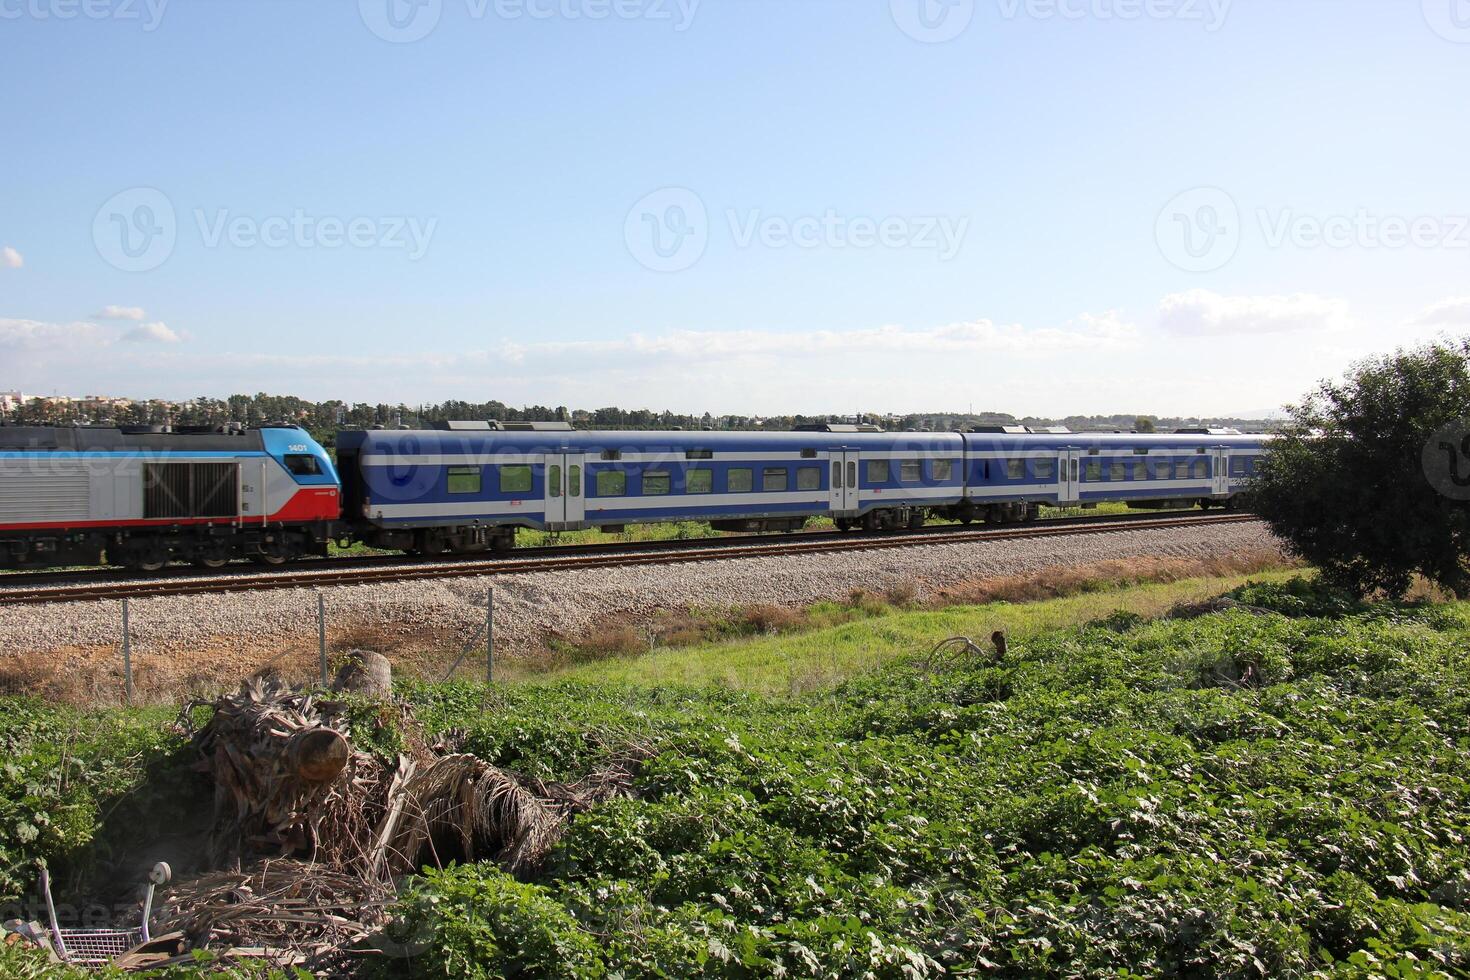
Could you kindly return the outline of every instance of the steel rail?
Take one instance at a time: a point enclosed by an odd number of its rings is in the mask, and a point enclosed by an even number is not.
[[[720,545],[678,543],[655,548],[598,545],[594,553],[555,547],[556,556],[503,558],[385,567],[344,567],[194,578],[92,583],[44,588],[0,590],[0,606],[289,589],[337,587],[388,581],[411,581],[488,576],[797,555],[882,550],[907,547],[1070,536],[1254,522],[1254,516],[1235,514],[1199,514],[1187,517],[1099,518],[923,533],[803,535],[776,540],[714,539]]]
[[[777,532],[734,532],[708,538],[655,540],[567,545],[557,544],[516,548],[513,553],[491,552],[480,556],[450,555],[429,556],[400,553],[301,558],[283,566],[256,565],[245,561],[235,561],[215,569],[175,563],[152,573],[114,566],[34,570],[0,570],[0,591],[63,585],[95,585],[185,579],[295,573],[330,568],[400,568],[484,560],[642,551],[685,550],[697,544],[700,548],[739,547],[755,541],[792,540],[792,534],[800,541],[847,539],[866,531],[798,531],[779,536]],[[1070,526],[1122,521],[1177,520],[1182,516],[1179,511],[1129,513],[1124,515],[1051,517],[1032,522],[1030,526]],[[982,528],[955,524],[936,524],[917,529],[904,528],[880,533],[892,536],[931,537],[974,532]]]

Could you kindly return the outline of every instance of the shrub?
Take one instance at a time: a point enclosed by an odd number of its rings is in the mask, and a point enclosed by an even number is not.
[[[1465,421],[1470,398],[1470,343],[1470,339],[1415,348],[1358,365],[1342,383],[1326,382],[1292,411],[1289,429],[1270,443],[1263,467],[1247,491],[1246,501],[1298,555],[1321,569],[1325,581],[1364,596],[1378,591],[1392,597],[1404,596],[1418,574],[1457,596],[1470,596],[1470,492],[1457,485],[1470,458],[1470,422]]]
[[[431,871],[403,897],[398,910],[398,919],[391,936],[419,954],[407,961],[409,969],[394,961],[389,976],[449,976],[488,980],[503,978],[586,978],[602,976],[605,972],[596,940],[581,929],[571,914],[540,887],[519,883],[491,864],[478,864]]]

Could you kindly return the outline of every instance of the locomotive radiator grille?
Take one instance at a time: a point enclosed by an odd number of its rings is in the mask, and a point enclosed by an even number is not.
[[[45,471],[37,472],[29,468],[23,471],[18,467],[0,469],[0,522],[53,522],[88,519],[89,514],[90,482],[87,473],[79,467],[74,467],[60,461],[46,460]]]
[[[239,514],[237,464],[230,462],[183,462],[179,463],[149,463],[144,466],[144,519],[193,518],[233,518]]]

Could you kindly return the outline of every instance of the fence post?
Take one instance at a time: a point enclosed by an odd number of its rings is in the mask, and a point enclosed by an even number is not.
[[[327,651],[324,595],[318,590],[317,595],[318,604],[318,633],[321,682],[324,687],[329,684],[329,669]]]
[[[486,675],[487,685],[493,685],[493,668],[494,664],[493,651],[493,587],[487,587],[486,651],[486,659],[487,671]]]
[[[134,688],[131,664],[130,619],[129,601],[125,596],[122,600],[122,648],[126,703],[131,705],[134,697]]]

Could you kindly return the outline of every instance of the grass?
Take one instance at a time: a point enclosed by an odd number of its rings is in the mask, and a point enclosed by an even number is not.
[[[523,672],[518,679],[530,683],[573,682],[611,685],[719,687],[768,695],[801,693],[829,687],[958,634],[983,640],[999,629],[1015,640],[1030,637],[1047,630],[1087,623],[1120,610],[1151,618],[1180,603],[1203,600],[1250,581],[1283,582],[1296,572],[1276,571],[1263,573],[1189,578],[1180,581],[1130,585],[1104,581],[1092,582],[1085,593],[1034,603],[1006,602],[932,610],[877,606],[842,623],[794,635],[765,636],[657,650],[637,656],[615,656],[544,673]],[[851,608],[833,603],[818,605],[809,611],[816,623],[850,614]]]
[[[1100,580],[1061,598],[920,609],[859,599],[806,611],[847,621],[805,632],[705,644],[577,666],[535,684],[401,686],[419,722],[487,761],[541,779],[578,779],[631,742],[654,753],[638,772],[635,793],[576,816],[542,868],[518,881],[490,862],[432,869],[408,883],[396,913],[418,956],[380,964],[379,977],[866,977],[914,980],[947,976],[1465,976],[1470,966],[1470,603],[1367,605],[1329,593],[1309,579],[1271,570],[1233,591],[1248,610],[1149,620],[1178,604],[1212,598],[1248,576],[1219,575],[1128,585]],[[84,856],[134,853],[114,836],[208,817],[207,793],[176,791],[189,757],[161,711],[72,712],[11,700],[0,715],[8,809],[0,809],[0,847],[14,861],[8,895],[28,885],[24,864],[41,855],[78,868]],[[928,663],[925,651],[956,632],[979,638],[1006,629],[1010,647]],[[32,956],[0,947],[0,975],[71,979]],[[390,752],[394,739],[358,731],[359,746]],[[987,585],[1018,597],[1040,584]],[[771,630],[793,625],[760,613]]]

